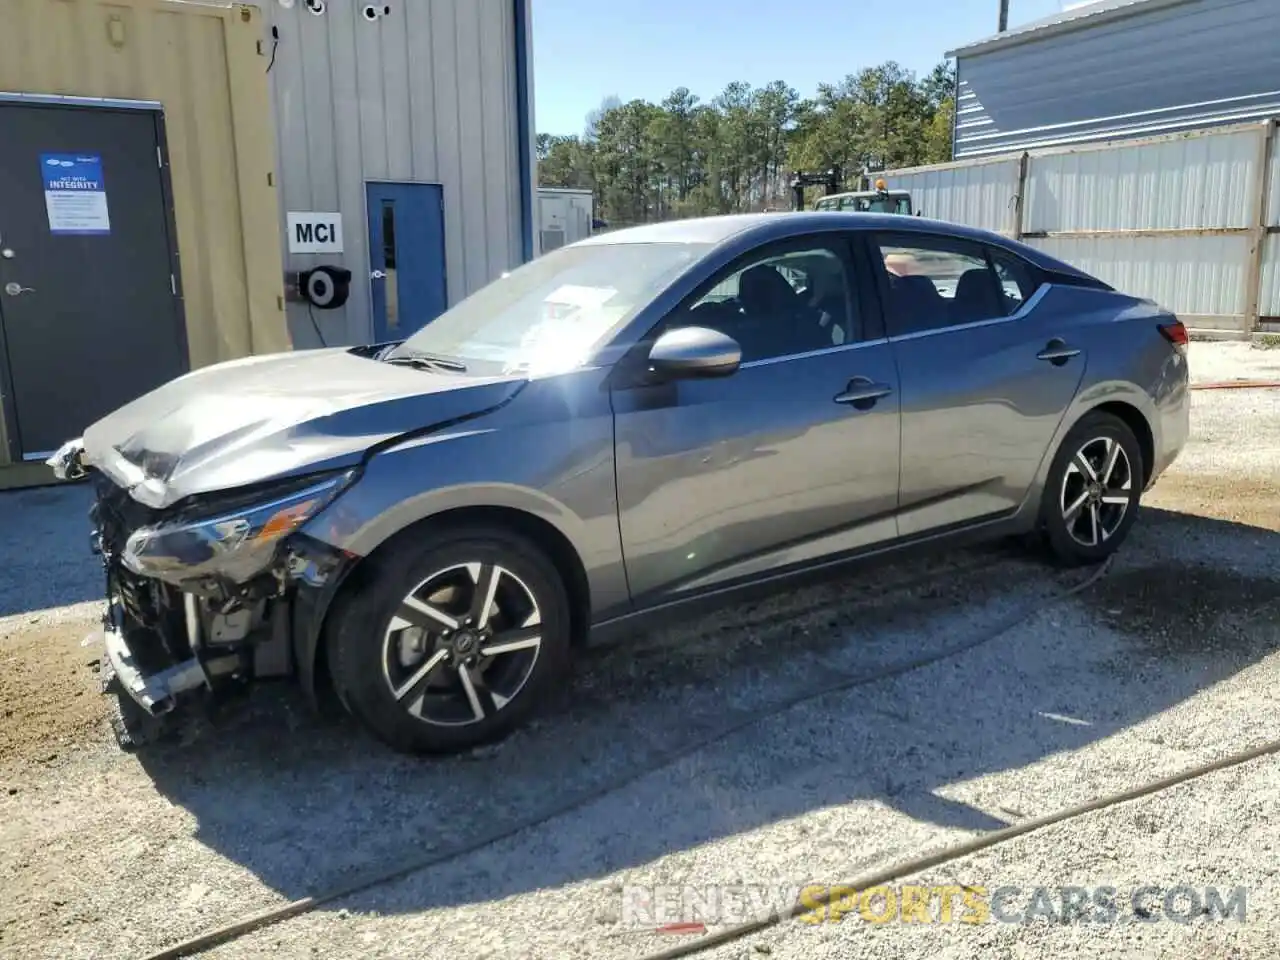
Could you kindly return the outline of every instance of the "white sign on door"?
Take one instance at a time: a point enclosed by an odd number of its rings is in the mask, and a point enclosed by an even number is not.
[[[291,254],[334,254],[343,252],[342,218],[340,213],[302,212],[287,212],[288,249]]]

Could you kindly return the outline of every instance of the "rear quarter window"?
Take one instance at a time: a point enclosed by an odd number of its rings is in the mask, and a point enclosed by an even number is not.
[[[1007,252],[990,247],[988,251],[1002,293],[1010,308],[1007,313],[1012,313],[1021,308],[1022,304],[1031,297],[1043,282],[1043,276],[1034,266]]]

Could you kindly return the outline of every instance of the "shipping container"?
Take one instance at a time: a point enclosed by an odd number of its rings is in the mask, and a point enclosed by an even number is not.
[[[594,204],[592,190],[582,189],[538,187],[537,194],[538,253],[543,253],[588,237],[592,234],[594,219]]]
[[[38,463],[56,444],[130,398],[190,369],[251,354],[288,350],[277,217],[274,144],[262,13],[254,6],[142,0],[5,0],[0,5],[0,328],[1,461],[29,465],[22,475],[40,480]]]

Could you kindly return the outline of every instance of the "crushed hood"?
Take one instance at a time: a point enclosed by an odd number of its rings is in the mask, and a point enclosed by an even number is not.
[[[378,362],[336,348],[256,356],[206,367],[177,378],[122,407],[89,427],[83,435],[84,459],[151,507],[163,508],[190,495],[229,489],[297,474],[355,464],[370,447],[409,432],[483,413],[512,398],[526,381],[518,376],[481,378]]]

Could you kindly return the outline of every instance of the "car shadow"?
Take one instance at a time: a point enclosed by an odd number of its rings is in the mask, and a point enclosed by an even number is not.
[[[0,618],[102,599],[104,586],[101,562],[90,550],[90,523],[87,516],[92,500],[90,487],[82,482],[0,492],[0,546],[4,559],[0,569]]]
[[[1276,637],[1251,628],[1247,618],[1265,607],[1280,611],[1280,574],[1269,573],[1265,558],[1280,546],[1280,533],[1147,508],[1109,576],[1024,629],[921,669],[891,675],[895,666],[960,645],[1082,579],[1003,546],[893,563],[587,655],[549,711],[503,744],[459,757],[420,761],[384,751],[349,723],[314,718],[289,688],[265,688],[240,710],[180,744],[157,745],[138,754],[160,793],[196,819],[196,839],[288,899],[316,894],[371,869],[447,852],[580,800],[584,805],[498,849],[421,871],[409,882],[361,895],[357,908],[389,913],[479,902],[593,879],[766,826],[864,800],[925,824],[970,831],[998,830],[1017,817],[961,800],[957,789],[978,777],[1021,769],[1136,728],[1272,653]],[[869,681],[850,694],[835,693],[771,714],[769,707],[851,674]],[[698,743],[736,723],[737,732],[699,749]],[[904,601],[891,585],[923,578]]]

